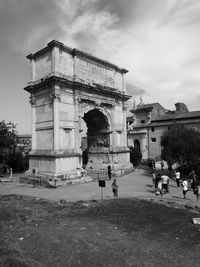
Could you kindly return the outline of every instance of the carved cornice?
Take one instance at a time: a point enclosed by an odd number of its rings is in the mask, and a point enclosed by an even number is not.
[[[48,76],[44,78],[35,82],[33,82],[29,83],[27,87],[23,88],[30,93],[43,89],[52,85],[53,84],[58,84],[65,87],[69,88],[73,88],[76,92],[81,94],[83,91],[89,93],[102,95],[113,98],[116,102],[119,101],[126,101],[132,96],[125,94],[125,93],[114,88],[112,88],[105,86],[97,86],[94,84],[87,84],[83,82],[80,82],[74,81],[68,77]]]

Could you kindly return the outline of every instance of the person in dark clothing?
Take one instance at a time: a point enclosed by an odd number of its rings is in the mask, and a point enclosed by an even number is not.
[[[164,168],[164,162],[162,160],[160,164],[161,165],[161,169],[163,172]]]
[[[154,171],[156,167],[155,164],[155,160],[152,159],[152,168]]]
[[[155,184],[155,188],[156,190],[158,186],[158,182],[161,180],[161,176],[160,173],[156,173]]]
[[[115,178],[112,184],[112,189],[114,196],[114,197],[118,197],[118,187],[116,179]]]
[[[111,179],[111,165],[108,165],[107,170],[108,168],[108,175],[110,181]]]
[[[194,195],[196,195],[197,202],[199,199],[199,188],[200,190],[199,185],[199,181],[195,180],[194,180],[192,184],[192,187]]]
[[[191,188],[193,189],[196,183],[197,179],[197,175],[196,175],[194,170],[193,169],[189,175],[189,183],[191,184]]]
[[[177,187],[180,187],[180,172],[177,170],[175,173],[175,177],[177,185]]]

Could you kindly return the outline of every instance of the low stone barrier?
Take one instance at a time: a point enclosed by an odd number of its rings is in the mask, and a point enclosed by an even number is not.
[[[27,184],[31,184],[36,186],[38,185],[40,186],[51,187],[55,188],[59,186],[63,186],[77,184],[87,183],[93,181],[91,177],[87,175],[85,170],[76,170],[66,174],[61,174],[56,176],[44,174],[35,174],[29,171],[28,171],[23,175],[19,177],[19,182],[22,183]]]

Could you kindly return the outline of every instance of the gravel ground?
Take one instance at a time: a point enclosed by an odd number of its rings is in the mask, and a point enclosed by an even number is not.
[[[95,200],[100,200],[102,196],[101,193],[101,189],[98,185],[98,182],[92,182],[85,184],[64,186],[50,189],[38,186],[34,187],[30,185],[25,185],[18,182],[20,174],[15,174],[14,178],[12,183],[0,183],[0,195],[8,195],[12,194],[23,195],[46,199],[53,201],[60,201],[60,199],[66,200],[68,202]],[[182,188],[177,188],[175,183],[172,179],[170,182],[170,187],[169,185],[170,192],[162,197],[156,197],[154,190],[152,187],[152,179],[150,174],[142,170],[136,169],[133,173],[117,178],[117,180],[119,187],[119,198],[125,198],[136,197],[144,199],[150,199],[154,201],[164,202],[164,203],[168,202],[174,203],[185,206],[196,206],[200,208],[200,201],[197,202],[195,197],[192,191],[189,191],[187,195],[187,199],[183,200]],[[113,198],[111,187],[111,181],[106,181],[106,186],[103,190],[103,199],[109,199]]]

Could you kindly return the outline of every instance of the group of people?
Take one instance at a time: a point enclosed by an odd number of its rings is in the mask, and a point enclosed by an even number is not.
[[[194,194],[196,197],[197,201],[199,200],[200,192],[200,181],[199,181],[197,176],[194,170],[192,170],[189,175],[188,178],[189,179],[184,178],[182,182],[183,192],[184,198],[186,198],[186,195],[189,190],[190,187],[192,189]]]
[[[197,175],[196,175],[194,170],[192,170],[188,177],[189,178],[185,177],[182,180],[181,177],[180,171],[176,170],[172,175],[171,178],[174,179],[175,179],[177,186],[178,187],[182,186],[183,196],[185,200],[186,196],[186,195],[190,188],[194,191],[193,192],[197,199],[197,201],[199,200],[200,192],[200,182],[198,179]],[[168,175],[164,174],[163,170],[161,168],[161,173],[157,170],[155,169],[153,173],[153,179],[152,177],[153,183],[153,187],[155,188],[155,192],[157,196],[159,195],[163,196],[164,193],[168,193],[169,191],[169,181],[170,179]],[[163,175],[161,174],[163,171]]]
[[[161,197],[164,193],[168,193],[169,191],[169,178],[168,176],[164,174],[162,176],[156,169],[153,173],[153,186],[155,189],[155,190],[156,195],[161,195]]]
[[[153,180],[153,185],[152,185],[155,190],[155,192],[156,196],[165,194],[169,192],[169,183],[170,179],[171,178],[176,181],[177,188],[178,187],[182,186],[183,198],[186,199],[186,195],[190,188],[191,189],[192,189],[194,194],[198,202],[200,195],[200,181],[197,176],[194,170],[191,171],[188,177],[185,177],[185,175],[182,179],[181,176],[180,171],[176,170],[175,172],[170,172],[170,178],[169,177],[161,168],[161,172],[156,169],[155,170],[154,168],[152,182]],[[114,197],[118,197],[118,189],[119,187],[115,178],[114,178],[112,183],[111,186],[114,196]],[[108,175],[110,181],[111,179],[111,167],[109,164],[108,169]]]

